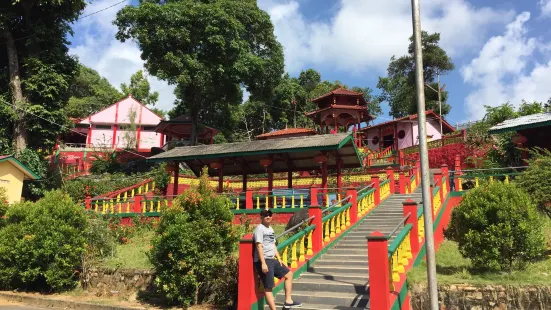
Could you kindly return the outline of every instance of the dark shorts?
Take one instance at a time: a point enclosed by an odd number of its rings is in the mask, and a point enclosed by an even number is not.
[[[262,272],[262,265],[261,261],[255,262],[254,265],[256,271],[260,277],[265,289],[266,288],[274,288],[274,277],[277,277],[279,279],[283,278],[290,270],[285,265],[281,265],[276,259],[265,259],[268,270],[266,274]]]

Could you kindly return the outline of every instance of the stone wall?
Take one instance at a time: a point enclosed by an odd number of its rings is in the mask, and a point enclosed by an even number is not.
[[[482,286],[460,285],[450,285],[448,286],[439,286],[439,295],[440,309],[453,310],[514,310],[551,309],[551,286],[504,286],[486,285]],[[428,290],[426,286],[416,286],[410,289],[412,310],[423,310],[430,309],[428,294]]]
[[[93,293],[97,296],[129,296],[139,291],[150,288],[154,280],[155,276],[152,270],[148,269],[126,269],[104,268],[92,268],[85,272],[81,280],[82,287],[88,291]]]

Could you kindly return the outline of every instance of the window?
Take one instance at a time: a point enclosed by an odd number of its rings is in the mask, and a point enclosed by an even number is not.
[[[403,139],[404,138],[406,134],[404,130],[400,130],[398,133],[398,137],[399,139]]]
[[[380,137],[376,136],[372,139],[372,144],[375,145],[379,144],[379,138]]]
[[[111,129],[111,125],[95,125],[95,128],[98,129]]]

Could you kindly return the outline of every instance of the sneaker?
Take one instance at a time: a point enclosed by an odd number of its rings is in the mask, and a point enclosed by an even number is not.
[[[287,309],[298,308],[302,307],[302,303],[295,301],[292,302],[294,303],[287,303],[285,302],[283,306],[283,309]]]

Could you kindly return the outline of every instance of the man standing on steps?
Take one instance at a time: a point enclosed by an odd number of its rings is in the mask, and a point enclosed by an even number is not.
[[[293,301],[291,297],[293,273],[283,264],[275,244],[275,234],[273,229],[270,225],[272,221],[272,213],[269,209],[265,209],[260,212],[261,222],[255,229],[253,238],[256,250],[254,253],[254,266],[262,281],[265,291],[265,296],[268,304],[271,310],[276,310],[275,302],[272,290],[274,286],[274,277],[280,278],[285,278],[285,300],[283,309],[288,309],[302,307],[301,303]]]

